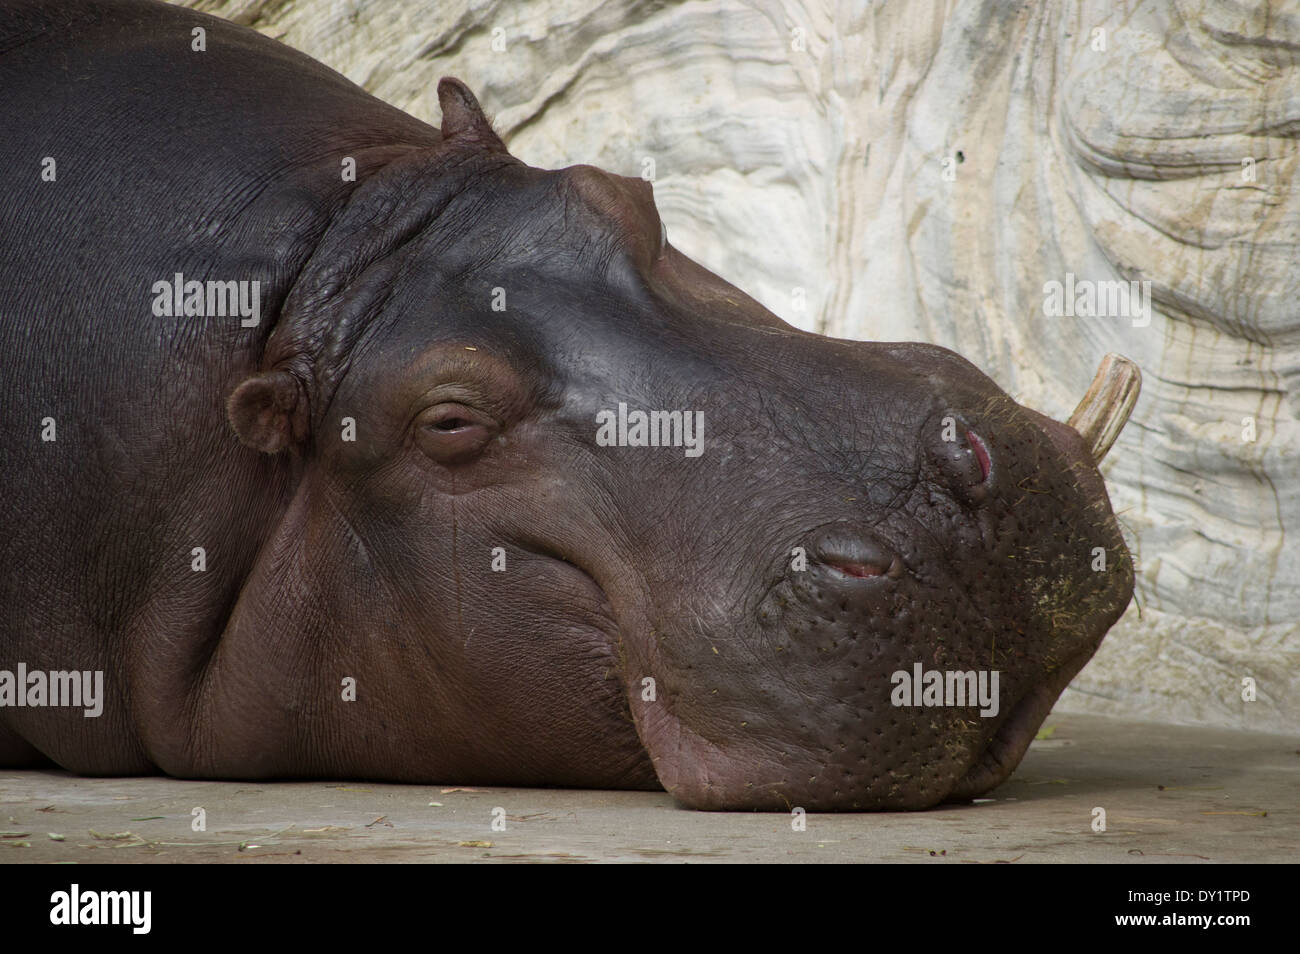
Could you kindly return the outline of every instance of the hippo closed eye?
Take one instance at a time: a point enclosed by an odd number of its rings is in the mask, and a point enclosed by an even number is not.
[[[440,130],[384,104],[318,63],[239,26],[140,0],[7,3],[0,19],[4,189],[0,193],[4,460],[0,673],[100,672],[98,706],[13,701],[30,687],[0,675],[0,767],[52,762],[82,774],[166,773],[187,778],[357,777],[401,781],[665,789],[694,809],[847,810],[920,808],[981,793],[1007,779],[1054,701],[1129,603],[1134,573],[1097,467],[1136,398],[1136,370],[1111,358],[1068,426],[1019,406],[974,366],[939,346],[834,340],[796,330],[670,245],[647,183],[584,166],[541,171],[511,156],[463,83],[442,80]],[[207,31],[203,53],[191,45],[196,23]]]

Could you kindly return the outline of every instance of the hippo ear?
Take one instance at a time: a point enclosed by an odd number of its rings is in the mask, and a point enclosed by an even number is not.
[[[492,129],[488,120],[474,95],[464,83],[454,77],[443,77],[438,84],[438,94],[442,115],[441,130],[444,140],[472,141],[491,149],[506,151],[506,147]]]
[[[287,371],[276,370],[256,374],[243,381],[232,393],[227,403],[227,413],[233,428],[242,443],[251,448],[267,453],[275,453],[306,437],[308,429],[307,402],[297,378]]]

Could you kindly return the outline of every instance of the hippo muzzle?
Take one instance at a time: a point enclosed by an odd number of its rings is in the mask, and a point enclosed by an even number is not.
[[[683,804],[696,809],[840,810],[915,809],[982,794],[1009,778],[1060,693],[1091,656],[1132,597],[1132,566],[1096,467],[1136,400],[1139,377],[1131,363],[1111,355],[1069,426],[1021,408],[987,385],[965,393],[960,411],[941,403],[921,426],[914,469],[899,466],[889,487],[887,511],[871,507],[871,494],[842,494],[842,515],[791,537],[758,596],[733,612],[743,626],[709,618],[708,610],[675,610],[650,637],[645,671],[661,674],[662,690],[652,702],[633,692],[631,706],[661,783]]]

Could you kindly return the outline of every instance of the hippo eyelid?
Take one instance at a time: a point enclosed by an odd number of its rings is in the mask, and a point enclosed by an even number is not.
[[[425,424],[424,426],[429,427],[442,432],[454,432],[461,431],[472,426],[480,426],[466,418],[456,417],[452,417]]]
[[[492,417],[460,402],[446,401],[433,405],[425,410],[420,416],[424,427],[447,433],[459,431],[475,426],[494,428],[498,425]]]
[[[467,463],[480,455],[501,429],[499,422],[487,414],[457,402],[441,402],[426,409],[419,417],[419,424],[415,437],[416,443],[425,454],[436,461],[448,465]]]

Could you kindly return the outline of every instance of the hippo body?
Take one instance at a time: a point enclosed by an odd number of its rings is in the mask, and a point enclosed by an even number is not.
[[[667,789],[692,808],[914,809],[979,794],[1006,779],[1059,694],[1130,601],[1133,571],[1092,455],[1077,431],[1017,405],[968,362],[937,346],[836,341],[796,330],[668,245],[647,184],[585,167],[539,171],[511,157],[462,83],[441,83],[442,129],[419,122],[288,47],[216,18],[140,0],[17,2],[0,11],[1,354],[0,671],[102,671],[102,712],[0,701],[0,768],[53,763],[84,775],[164,773],[189,778],[350,777],[402,781]],[[998,672],[997,705],[898,705],[897,672]]]

